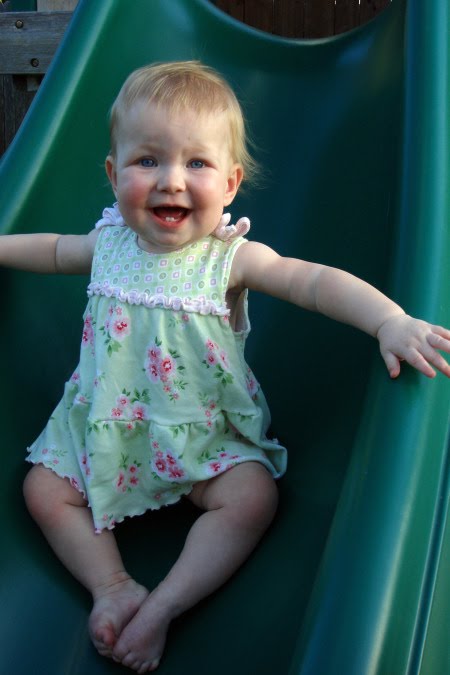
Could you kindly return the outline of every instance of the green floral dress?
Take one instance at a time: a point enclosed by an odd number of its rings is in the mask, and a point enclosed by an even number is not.
[[[43,432],[29,449],[28,461],[42,464],[66,479],[85,496],[91,508],[96,531],[110,529],[125,518],[175,502],[190,492],[196,482],[214,477],[241,462],[260,461],[277,479],[286,469],[286,450],[266,435],[270,419],[265,399],[253,374],[244,359],[244,344],[249,331],[246,296],[242,304],[244,328],[238,332],[231,328],[225,299],[228,277],[235,250],[247,241],[241,237],[224,242],[211,236],[170,254],[149,254],[138,247],[136,234],[125,225],[102,226],[97,242],[88,292],[89,299],[85,314],[79,365],[65,386],[64,394]]]

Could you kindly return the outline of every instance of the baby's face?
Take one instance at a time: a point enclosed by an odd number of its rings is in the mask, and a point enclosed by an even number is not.
[[[232,162],[229,147],[229,124],[224,114],[170,113],[164,108],[138,100],[131,108],[126,119],[121,121],[117,136],[116,156],[107,158],[106,169],[119,204],[120,211],[127,225],[137,233],[139,247],[149,252],[168,252],[176,250],[212,233],[219,221],[224,207],[231,203],[242,179],[242,167]]]

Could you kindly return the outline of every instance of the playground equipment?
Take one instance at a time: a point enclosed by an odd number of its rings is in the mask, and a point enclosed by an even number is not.
[[[292,41],[258,32],[229,18],[205,0],[154,0],[80,2],[62,45],[19,134],[3,160],[0,171],[0,232],[87,232],[113,198],[104,175],[103,162],[108,150],[107,109],[130,70],[152,61],[198,58],[225,73],[242,101],[265,173],[264,189],[248,189],[233,205],[233,218],[248,214],[254,226],[251,235],[285,254],[345,268],[384,290],[409,312],[438,324],[450,325],[450,199],[449,0],[396,0],[372,22],[348,34],[315,41]],[[441,375],[432,382],[405,366],[398,381],[389,381],[373,340],[351,329],[264,297],[251,297],[252,331],[247,354],[271,405],[274,432],[289,449],[289,472],[280,482],[280,509],[275,523],[251,559],[224,588],[176,622],[170,633],[160,674],[235,675],[447,675],[450,671],[450,533],[448,523],[450,385]],[[1,270],[4,297],[0,335],[2,396],[0,409],[3,463],[0,607],[0,672],[7,674],[95,675],[125,672],[122,667],[97,655],[86,632],[90,598],[57,561],[25,510],[20,487],[26,471],[25,448],[39,432],[60,396],[62,385],[76,365],[87,279],[46,277]],[[158,583],[176,557],[196,512],[185,503],[119,525],[117,535],[129,571],[150,588]]]

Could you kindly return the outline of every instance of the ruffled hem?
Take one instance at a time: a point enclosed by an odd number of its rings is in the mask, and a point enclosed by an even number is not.
[[[182,298],[178,296],[168,296],[164,294],[152,294],[135,290],[127,291],[120,287],[111,285],[107,283],[91,282],[88,287],[87,294],[90,297],[95,296],[101,296],[118,299],[119,301],[133,305],[142,305],[148,308],[154,308],[158,307],[178,311],[183,311],[205,315],[230,316],[230,311],[225,305],[216,303],[213,300],[201,299]]]
[[[98,527],[95,521],[91,505],[87,497],[86,493],[72,476],[64,473],[60,473],[56,470],[55,466],[40,460],[35,461],[28,456],[25,461],[34,465],[41,465],[50,470],[56,475],[62,479],[67,479],[72,487],[80,493],[86,501],[92,515],[95,534],[100,534],[105,530],[113,530],[117,524],[122,523],[125,519],[143,515],[149,511],[158,511],[163,507],[173,505],[180,501],[182,497],[189,495],[193,488],[195,483],[186,483],[186,490],[182,486],[177,490],[177,494],[170,498],[166,498],[164,502],[157,503],[153,506],[147,506],[141,509],[135,509],[121,515],[117,516],[110,520],[108,524],[102,518],[102,523],[105,522],[104,527]]]

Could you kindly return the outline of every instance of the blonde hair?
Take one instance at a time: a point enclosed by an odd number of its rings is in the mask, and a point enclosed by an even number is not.
[[[236,96],[230,86],[221,75],[213,69],[197,61],[172,62],[151,64],[133,71],[125,81],[111,109],[110,122],[111,154],[116,155],[118,131],[120,123],[134,103],[142,100],[167,108],[169,113],[179,113],[189,109],[197,113],[225,113],[228,118],[230,134],[229,144],[232,161],[242,165],[245,179],[249,180],[255,176],[258,168],[247,147],[245,123],[242,110]]]

